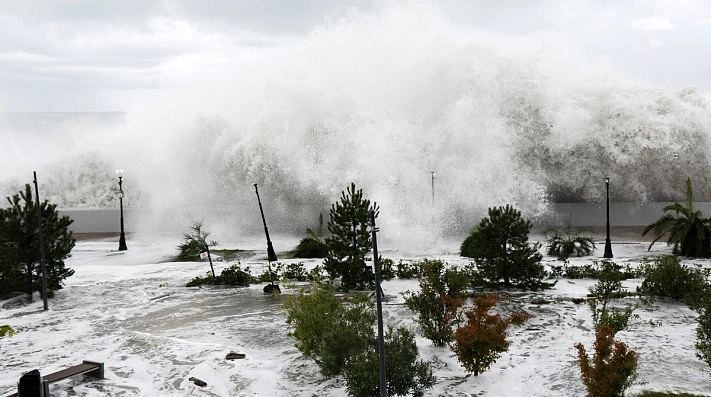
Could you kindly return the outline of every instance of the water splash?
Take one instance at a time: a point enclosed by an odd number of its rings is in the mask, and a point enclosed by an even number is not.
[[[711,113],[704,97],[692,88],[675,91],[643,84],[614,75],[584,80],[561,75],[554,53],[519,51],[512,45],[490,44],[490,36],[460,29],[426,3],[403,5],[395,1],[370,14],[352,10],[344,18],[325,22],[291,50],[221,78],[242,89],[238,95],[220,97],[220,110],[186,112],[162,103],[129,114],[122,135],[131,141],[102,151],[112,164],[120,157],[131,162],[123,166],[144,194],[142,206],[150,208],[153,216],[145,220],[146,229],[186,228],[190,218],[221,224],[226,233],[255,232],[261,228],[252,183],[259,183],[270,229],[296,233],[317,225],[318,218],[352,181],[382,207],[380,223],[394,238],[408,239],[464,232],[480,219],[490,205],[514,204],[528,217],[544,216],[551,201],[600,201],[605,195],[604,177],[610,177],[613,201],[676,200],[683,198],[683,182],[691,176],[698,200],[709,199]],[[434,197],[432,201],[431,171],[435,172]]]

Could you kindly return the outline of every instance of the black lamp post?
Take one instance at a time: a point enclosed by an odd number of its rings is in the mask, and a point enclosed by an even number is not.
[[[605,180],[606,186],[606,200],[607,204],[606,209],[606,240],[605,245],[604,258],[613,258],[612,247],[611,249],[610,228],[610,218],[609,183],[610,178],[606,176]]]
[[[124,194],[122,188],[122,178],[123,170],[120,169],[115,172],[120,176],[118,176],[120,208],[120,235],[119,246],[118,250],[121,251],[127,250],[125,235],[124,229],[124,225],[123,206],[122,201]]]

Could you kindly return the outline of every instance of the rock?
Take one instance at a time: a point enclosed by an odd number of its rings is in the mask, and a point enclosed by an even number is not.
[[[190,377],[189,380],[190,381],[194,383],[196,385],[200,387],[204,387],[208,385],[207,384],[206,382],[194,377]]]
[[[587,299],[585,298],[572,298],[571,301],[576,304],[581,304],[585,302],[586,302]]]
[[[246,354],[231,352],[227,354],[226,359],[227,360],[243,359],[246,358]]]
[[[269,284],[263,288],[263,292],[265,293],[269,293],[270,294],[275,292],[276,291],[277,293],[281,293],[279,286],[280,285],[273,284],[275,285]]]

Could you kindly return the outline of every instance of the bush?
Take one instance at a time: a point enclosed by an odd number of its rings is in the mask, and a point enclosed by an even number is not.
[[[430,363],[418,359],[418,352],[414,335],[405,328],[401,327],[394,330],[390,327],[384,336],[385,344],[387,375],[387,396],[412,396],[419,397],[424,396],[424,391],[433,387],[436,381]],[[379,379],[379,355],[377,344],[371,342],[366,349],[358,352],[351,358],[352,362],[346,366],[343,374],[347,384],[346,388],[349,396],[380,396]]]
[[[614,262],[605,260],[601,262],[597,261],[593,261],[592,264],[586,264],[578,266],[572,266],[565,262],[562,267],[561,276],[571,279],[584,279],[582,278],[599,279],[602,275],[613,274],[621,280],[632,278],[636,278],[638,274],[628,266],[623,273],[622,266],[617,264]]]
[[[653,264],[644,263],[643,268],[643,273],[645,278],[638,290],[641,293],[646,294],[653,298],[659,297],[664,298],[668,298],[683,302],[693,307],[698,306],[706,285],[706,277],[697,269],[693,269],[681,264],[679,258],[675,256],[665,256],[654,260]]]
[[[634,351],[628,350],[626,344],[614,340],[614,333],[609,326],[603,326],[596,330],[596,339],[594,345],[594,355],[591,361],[582,343],[576,343],[575,347],[578,352],[578,362],[581,372],[581,378],[588,392],[586,397],[619,397],[624,396],[624,392],[632,383],[636,377],[636,371],[638,360],[637,355]]]
[[[711,292],[707,287],[702,295],[698,305],[695,309],[699,314],[697,318],[697,329],[696,327],[697,340],[695,344],[696,350],[696,356],[711,367]]]
[[[213,278],[210,272],[206,273],[206,277],[196,277],[187,284],[186,287],[193,287],[203,285],[217,285],[236,286],[247,287],[256,280],[254,278],[249,272],[248,267],[243,272],[238,263],[227,268],[223,269],[220,275]]]
[[[633,311],[639,307],[639,303],[632,306],[628,305],[622,310],[609,306],[612,300],[620,299],[625,296],[624,292],[621,285],[621,273],[618,271],[604,271],[599,274],[599,281],[588,290],[595,298],[588,301],[592,313],[593,321],[596,330],[603,326],[609,326],[613,336],[619,331],[626,329],[631,316],[638,317]]]
[[[487,217],[482,220],[471,236],[471,240],[467,244],[467,251],[461,255],[474,258],[480,275],[487,283],[509,287],[515,286],[526,289],[538,289],[546,286],[541,280],[547,275],[541,263],[542,256],[538,251],[540,244],[528,244],[528,235],[532,226],[530,221],[523,219],[519,211],[507,205],[503,207],[489,208]]]
[[[7,198],[9,208],[0,208],[0,295],[11,292],[23,292],[29,294],[42,290],[42,280],[37,207],[29,184],[27,184],[24,191]],[[74,221],[65,216],[60,217],[55,205],[45,201],[39,204],[42,221],[48,296],[51,296],[51,291],[61,289],[65,279],[73,275],[75,271],[65,267],[64,260],[70,257],[76,242],[69,227]]]
[[[591,255],[595,248],[594,240],[592,236],[582,231],[574,231],[569,220],[564,231],[560,231],[550,228],[546,231],[547,243],[547,254],[554,256],[561,260],[574,256],[578,257]]]
[[[409,309],[418,314],[418,322],[425,337],[431,340],[435,346],[444,346],[453,340],[453,326],[457,321],[457,310],[464,304],[465,292],[469,277],[463,272],[455,268],[445,270],[445,264],[439,260],[429,260],[425,259],[418,266],[422,271],[422,276],[419,281],[420,290],[416,293],[405,292],[405,304]]]
[[[308,276],[305,270],[303,262],[283,264],[278,262],[276,266],[275,275],[281,274],[281,276],[289,280],[294,280],[298,281],[303,282],[308,280]],[[277,279],[280,277],[276,277],[273,279]]]
[[[374,332],[376,317],[372,302],[363,295],[357,295],[343,302],[337,297],[333,285],[314,285],[310,293],[301,293],[297,296],[288,297],[284,305],[287,316],[287,322],[292,328],[289,335],[296,339],[296,346],[305,356],[313,359],[318,364],[322,374],[330,377],[341,375],[345,376],[347,393],[351,396],[379,396],[379,360],[377,339]],[[417,360],[417,349],[413,335],[404,328],[399,328],[394,331],[390,329],[386,336],[386,351],[397,352],[397,354],[386,355],[387,365],[387,386],[389,395],[409,395],[422,396],[424,390],[431,388],[435,381],[429,363]]]
[[[496,305],[498,299],[494,293],[487,296],[475,297],[473,308],[467,309],[464,314],[467,318],[467,324],[458,327],[454,334],[455,342],[452,347],[459,361],[468,372],[473,372],[475,376],[485,371],[499,358],[502,353],[507,351],[509,347],[506,331],[510,324],[521,325],[530,317],[524,313],[513,313],[511,317],[503,320],[499,314],[493,315],[487,312]]]
[[[381,259],[383,258],[379,259],[381,280],[389,280],[394,278],[396,274],[393,267],[394,263],[393,260],[387,258]]]
[[[178,246],[179,254],[175,257],[176,261],[194,261],[199,259],[200,254],[208,249],[208,246],[216,246],[219,244],[215,241],[208,242],[207,239],[210,233],[202,231],[202,221],[195,221],[191,227],[192,233],[185,233],[183,239],[183,243]]]
[[[407,279],[418,278],[421,276],[422,272],[417,262],[414,263],[404,262],[400,259],[396,272],[396,274],[399,279]]]

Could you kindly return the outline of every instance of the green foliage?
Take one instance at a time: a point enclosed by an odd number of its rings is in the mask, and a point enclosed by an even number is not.
[[[0,295],[10,292],[20,291],[30,294],[35,291],[41,291],[42,281],[37,208],[32,195],[30,185],[26,183],[24,191],[7,198],[10,207],[0,209]],[[70,257],[76,242],[68,226],[74,221],[65,216],[59,217],[55,204],[49,204],[46,200],[40,204],[44,243],[45,261],[47,276],[47,289],[51,291],[61,289],[64,280],[74,274],[74,270],[65,267],[64,260]]]
[[[219,275],[213,278],[211,272],[207,272],[205,277],[196,277],[187,284],[186,287],[193,287],[203,285],[216,285],[235,286],[246,287],[257,280],[249,273],[249,268],[241,269],[239,264],[235,264],[227,268],[223,269]]]
[[[303,282],[308,280],[308,276],[305,270],[303,262],[294,263],[290,263],[284,264],[277,261],[275,273],[275,277],[281,274],[281,277],[291,280]],[[277,279],[280,277],[276,277],[273,279]]]
[[[638,360],[636,352],[629,350],[624,342],[614,341],[614,331],[608,326],[602,326],[596,332],[596,339],[594,345],[594,355],[591,361],[582,343],[576,343],[575,347],[578,351],[578,362],[581,372],[581,378],[587,390],[587,397],[623,397],[627,388],[631,385],[637,375],[636,371]]]
[[[419,397],[424,396],[424,392],[434,386],[436,379],[429,363],[418,359],[418,352],[414,335],[403,326],[394,330],[390,328],[386,331],[384,347],[386,353],[387,381],[387,396],[412,396]],[[347,384],[346,388],[348,395],[356,397],[365,396],[380,397],[379,380],[379,360],[377,343],[370,343],[365,350],[357,351],[351,359],[350,364],[345,367],[343,374]]]
[[[379,211],[375,203],[371,204],[370,200],[364,198],[362,189],[357,190],[353,182],[348,189],[342,193],[340,201],[331,205],[328,227],[331,237],[327,238],[328,254],[324,262],[324,267],[332,279],[341,278],[341,285],[344,290],[350,290],[359,287],[364,288],[363,271],[365,264],[365,255],[372,248],[371,235],[369,230],[370,220],[370,212],[375,211],[376,219]]]
[[[711,292],[707,286],[697,307],[694,309],[700,314],[697,318],[697,329],[696,327],[697,340],[695,344],[696,350],[696,356],[711,367]]]
[[[593,321],[596,330],[598,330],[603,326],[609,326],[613,336],[618,332],[627,328],[628,322],[631,316],[639,317],[632,313],[639,307],[639,303],[632,306],[628,305],[622,310],[616,307],[611,307],[610,303],[614,300],[624,297],[626,293],[622,290],[621,279],[621,273],[615,270],[600,272],[598,282],[589,289],[594,298],[588,301],[592,313]]]
[[[645,278],[640,287],[638,287],[638,292],[645,294],[652,298],[668,298],[683,302],[692,307],[698,306],[706,287],[706,278],[698,268],[694,269],[681,264],[679,258],[675,256],[665,256],[660,258],[656,258],[652,264],[646,263],[642,264],[643,272]]]
[[[420,267],[418,262],[414,262],[412,263],[408,262],[404,262],[400,260],[396,270],[396,274],[397,278],[402,279],[407,279],[418,278],[422,275],[422,270]]]
[[[506,340],[507,336],[506,332],[510,324],[521,325],[530,317],[522,312],[513,313],[511,317],[503,319],[497,314],[489,314],[489,310],[495,306],[498,300],[495,294],[473,298],[473,307],[464,311],[467,320],[466,324],[459,326],[454,334],[455,342],[451,347],[459,361],[467,371],[477,376],[480,372],[485,372],[504,352],[508,351],[510,343]]]
[[[445,269],[445,263],[440,260],[431,260],[425,259],[417,266],[423,271],[419,283],[420,289],[417,293],[405,292],[405,304],[409,309],[418,314],[418,322],[425,337],[431,340],[435,346],[444,346],[453,340],[453,326],[458,322],[457,311],[464,303],[465,290],[469,281],[466,273],[455,268]]]
[[[531,227],[531,222],[522,218],[521,213],[508,204],[504,207],[489,208],[488,212],[489,216],[482,220],[472,235],[472,240],[467,244],[468,250],[461,255],[474,258],[480,274],[484,280],[491,284],[501,284],[506,287],[514,286],[526,289],[537,289],[545,286],[542,280],[546,274],[541,262],[542,256],[538,251],[540,244],[528,244],[528,237]]]
[[[571,279],[582,279],[584,278],[597,279],[610,273],[614,273],[620,280],[631,278],[635,278],[642,274],[628,267],[623,272],[621,266],[611,261],[603,260],[605,261],[594,261],[590,264],[574,266],[564,263],[560,271],[560,276]]]
[[[0,328],[0,339],[1,339],[5,337],[11,338],[10,337],[14,336],[15,332],[13,328],[8,325],[1,325]]]
[[[287,322],[292,328],[289,335],[296,339],[296,347],[307,357],[314,359],[323,374],[330,377],[340,375],[344,376],[347,384],[346,388],[350,396],[379,396],[378,381],[379,366],[377,338],[374,332],[376,317],[372,302],[365,295],[356,295],[348,299],[343,300],[336,296],[334,287],[326,284],[314,284],[310,291],[302,291],[299,295],[287,297],[284,307],[287,315]],[[387,385],[389,395],[409,395],[422,396],[425,389],[431,388],[435,381],[429,363],[417,360],[417,349],[413,335],[403,327],[394,330],[389,330],[386,336],[386,351],[398,353],[386,357],[388,370]]]
[[[328,254],[328,247],[321,237],[321,230],[323,222],[323,217],[321,213],[319,216],[319,234],[314,233],[310,228],[306,228],[307,237],[303,238],[292,252],[292,255],[296,258],[325,258]]]
[[[210,233],[202,231],[202,221],[195,221],[191,227],[192,232],[184,234],[183,243],[178,246],[179,253],[176,257],[176,261],[194,261],[199,259],[200,253],[204,252],[210,246],[216,246],[219,244],[215,241],[208,242],[207,239]]]
[[[381,280],[389,280],[395,278],[395,271],[393,266],[394,264],[393,260],[388,258],[379,258],[380,272],[381,276]]]
[[[567,225],[564,231],[560,231],[555,229],[550,228],[546,230],[547,246],[547,254],[554,256],[561,260],[567,259],[571,256],[581,257],[591,255],[595,248],[594,240],[592,236],[581,231],[577,231],[573,229],[569,219]]]
[[[693,193],[690,178],[686,180],[686,201],[685,205],[676,202],[663,208],[665,215],[644,229],[642,235],[652,232],[655,238],[649,246],[650,250],[654,243],[666,235],[668,236],[667,244],[673,247],[672,251],[674,254],[692,257],[709,257],[711,253],[710,243],[711,239],[711,221],[704,219],[701,211],[695,211],[693,205]]]

